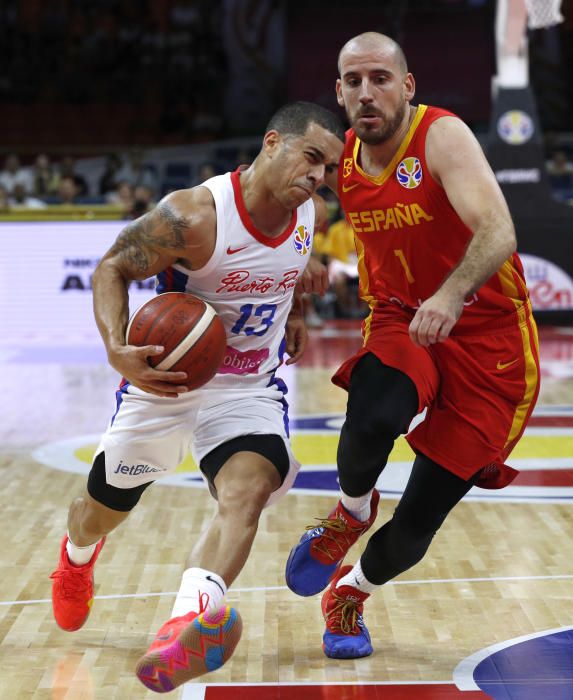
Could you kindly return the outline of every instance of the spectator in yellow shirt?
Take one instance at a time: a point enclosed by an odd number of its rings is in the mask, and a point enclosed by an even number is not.
[[[357,290],[358,280],[358,263],[353,230],[344,217],[342,216],[329,227],[325,235],[316,234],[315,239],[315,249],[317,253],[326,256],[330,283],[336,296],[337,316],[344,318],[364,317],[367,307],[359,299]]]

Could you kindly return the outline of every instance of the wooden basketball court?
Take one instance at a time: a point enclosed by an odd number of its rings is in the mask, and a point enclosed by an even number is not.
[[[334,456],[346,395],[328,382],[333,369],[361,343],[356,324],[337,323],[311,332],[311,345],[303,363],[287,372],[294,450],[304,466],[300,486],[264,514],[251,558],[227,599],[241,611],[245,632],[232,660],[220,670],[169,695],[190,700],[293,698],[300,700],[362,698],[488,698],[471,683],[472,662],[459,663],[483,649],[573,624],[573,562],[571,502],[573,498],[573,335],[570,329],[542,329],[542,392],[533,422],[510,462],[524,470],[508,494],[474,490],[450,516],[422,563],[382,589],[368,601],[364,615],[376,649],[370,658],[347,662],[326,659],[321,650],[322,621],[319,598],[299,599],[286,588],[283,573],[288,551],[314,517],[325,515],[336,499]],[[49,573],[55,568],[69,502],[84,486],[91,449],[114,408],[115,373],[106,365],[102,347],[70,343],[55,348],[32,342],[25,347],[4,345],[0,353],[0,375],[4,409],[1,424],[0,497],[2,533],[0,595],[1,700],[120,700],[156,697],[133,676],[135,663],[171,612],[186,554],[215,509],[192,464],[185,464],[172,485],[157,485],[147,491],[129,519],[110,537],[96,567],[96,602],[86,626],[76,633],[63,633],[52,620]],[[411,457],[402,441],[379,485],[383,497],[378,523],[391,516]],[[569,650],[569,666],[557,680],[568,694],[552,695],[540,680],[538,698],[573,698],[573,667]],[[524,669],[528,682],[537,683],[542,659]],[[354,563],[360,551],[360,542],[348,557]]]

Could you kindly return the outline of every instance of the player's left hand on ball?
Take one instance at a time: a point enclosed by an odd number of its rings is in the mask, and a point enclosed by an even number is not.
[[[180,394],[188,391],[184,383],[187,378],[186,372],[175,372],[167,370],[158,370],[150,366],[147,358],[159,355],[163,352],[163,348],[151,345],[141,346],[124,345],[108,350],[108,359],[111,365],[131,384],[147,392],[162,397],[176,397]]]
[[[463,309],[463,301],[446,294],[438,292],[420,305],[409,327],[409,334],[412,341],[417,345],[426,347],[437,342],[442,342],[448,338]]]
[[[317,258],[311,255],[306,268],[298,282],[298,286],[299,290],[305,293],[314,293],[323,296],[327,290],[329,286],[328,272],[326,266]]]
[[[299,360],[303,353],[307,343],[308,335],[305,322],[303,318],[299,316],[293,316],[291,315],[287,322],[285,331],[286,337],[286,353],[290,356],[286,363],[288,365],[293,364]]]

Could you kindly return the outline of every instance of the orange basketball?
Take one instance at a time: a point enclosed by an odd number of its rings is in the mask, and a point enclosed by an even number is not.
[[[202,300],[188,293],[174,292],[167,292],[158,295],[142,305],[131,317],[126,332],[126,342],[131,345],[160,345],[164,347],[164,353],[147,359],[152,367],[163,370],[184,371],[188,373],[186,384],[190,389],[196,389],[210,380],[215,374],[224,359],[226,344],[226,334],[222,321],[211,306]]]

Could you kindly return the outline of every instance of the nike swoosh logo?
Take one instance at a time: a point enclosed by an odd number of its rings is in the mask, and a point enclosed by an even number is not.
[[[512,361],[504,363],[500,361],[497,362],[497,368],[498,370],[502,370],[516,363],[518,361],[517,359]]]
[[[213,579],[210,575],[207,575],[206,578],[209,581],[216,584],[220,589],[223,594],[224,594],[224,590],[223,589],[217,581]]]
[[[354,183],[356,184],[348,185],[343,184],[342,187],[342,191],[346,193],[347,192],[353,189],[359,185],[359,183]]]
[[[247,245],[234,249],[229,246],[227,249],[227,253],[228,255],[232,255],[241,251],[248,247]]]

